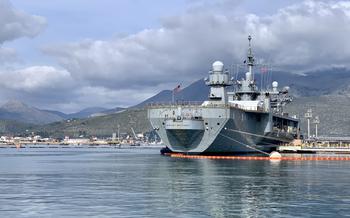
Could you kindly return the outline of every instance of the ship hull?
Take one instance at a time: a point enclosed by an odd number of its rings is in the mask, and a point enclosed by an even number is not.
[[[273,114],[269,113],[255,112],[249,112],[235,108],[224,106],[218,107],[182,106],[178,107],[155,108],[149,109],[148,115],[152,125],[166,146],[174,152],[178,152],[196,154],[204,153],[209,154],[245,153],[268,152],[275,150],[278,145],[282,143],[287,143],[293,140],[294,136],[288,132],[274,131],[273,126]],[[198,116],[192,116],[194,112]],[[190,114],[190,117],[186,117],[186,114]]]

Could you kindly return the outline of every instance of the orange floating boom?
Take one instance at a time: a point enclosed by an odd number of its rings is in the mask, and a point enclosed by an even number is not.
[[[234,160],[276,160],[297,161],[350,161],[350,156],[348,157],[344,156],[342,157],[332,156],[330,157],[324,156],[314,157],[316,156],[310,157],[289,157],[283,156],[279,158],[273,157],[253,156],[217,156],[197,155],[189,155],[178,153],[168,153],[164,155],[176,158],[197,159],[213,159]]]

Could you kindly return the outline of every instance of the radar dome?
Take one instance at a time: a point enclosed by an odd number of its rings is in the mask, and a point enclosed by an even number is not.
[[[275,88],[279,87],[278,86],[278,82],[276,81],[275,81],[272,83],[272,87]]]
[[[214,72],[223,71],[224,65],[221,61],[215,61],[212,66]]]
[[[290,87],[288,86],[286,86],[282,89],[285,91],[289,91],[290,89]]]

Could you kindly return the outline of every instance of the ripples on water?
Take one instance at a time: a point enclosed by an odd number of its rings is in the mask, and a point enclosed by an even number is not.
[[[160,156],[157,149],[83,149],[23,149],[18,151],[14,149],[0,149],[0,217],[55,217],[59,216],[142,217],[228,217],[232,216],[255,217],[291,217],[322,216],[326,217],[345,216],[350,214],[350,190],[349,186],[350,176],[350,162],[332,161],[287,161],[277,162],[261,161],[205,160],[176,159]]]

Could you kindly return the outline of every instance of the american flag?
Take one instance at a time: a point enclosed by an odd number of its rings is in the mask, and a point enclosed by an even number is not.
[[[263,66],[262,68],[261,66],[260,72],[263,74],[268,72],[268,67],[267,66]]]

